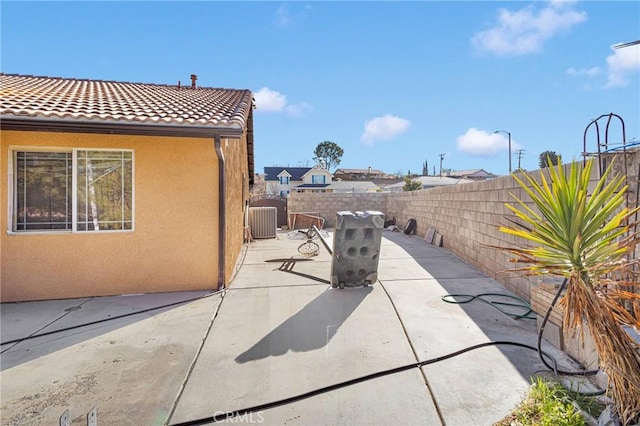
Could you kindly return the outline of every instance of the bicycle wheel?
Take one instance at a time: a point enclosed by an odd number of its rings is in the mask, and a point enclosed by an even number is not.
[[[306,256],[314,256],[318,255],[319,249],[319,245],[314,242],[310,240],[309,240],[299,246],[298,248],[298,252],[303,255]]]

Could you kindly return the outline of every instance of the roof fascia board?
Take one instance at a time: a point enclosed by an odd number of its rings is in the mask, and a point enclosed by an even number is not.
[[[195,127],[188,125],[183,126],[119,123],[99,123],[47,120],[32,120],[4,118],[0,120],[0,129],[5,130],[59,132],[131,135],[166,136],[183,137],[194,137],[209,138],[215,136],[233,138],[238,138],[242,136],[244,131],[241,129],[219,128]]]

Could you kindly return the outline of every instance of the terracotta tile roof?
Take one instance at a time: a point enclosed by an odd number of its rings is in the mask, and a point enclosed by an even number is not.
[[[0,116],[4,119],[13,118],[43,120],[81,121],[153,125],[185,125],[196,127],[234,129],[243,129],[247,124],[252,106],[252,93],[248,90],[190,87],[152,84],[20,75],[0,73]]]

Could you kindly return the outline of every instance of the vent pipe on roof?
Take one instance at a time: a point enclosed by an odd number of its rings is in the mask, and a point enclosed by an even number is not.
[[[197,76],[196,74],[191,74],[190,79],[191,77],[191,88],[194,89],[196,88],[196,84]]]

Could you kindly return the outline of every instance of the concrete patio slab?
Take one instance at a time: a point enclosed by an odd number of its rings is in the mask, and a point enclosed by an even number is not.
[[[431,400],[424,392],[424,382],[418,371],[412,370],[380,378],[373,381],[361,383],[352,386],[316,396],[302,401],[258,412],[229,420],[226,423],[245,424],[284,425],[352,425],[361,426],[384,425],[437,425],[441,424]]]
[[[91,298],[85,298],[81,299],[53,300],[46,303],[46,309],[43,302],[5,303],[0,311],[0,335],[3,341],[8,341],[31,335],[39,332],[62,317],[68,314],[70,310],[77,306],[87,302]]]
[[[530,378],[536,371],[546,369],[534,351],[512,346],[493,346],[475,350],[457,357],[424,367],[425,374],[433,392],[436,401],[442,412],[446,424],[493,424],[515,407],[530,384]],[[535,320],[515,320],[477,301],[470,312],[465,305],[456,305],[443,302],[441,296],[448,293],[436,280],[415,281],[394,281],[382,283],[394,302],[400,318],[405,326],[409,338],[420,360],[434,359],[466,348],[473,345],[495,341],[508,340],[536,346]],[[475,389],[475,393],[469,394],[470,389]],[[555,354],[562,359],[562,354]]]
[[[422,268],[434,278],[407,280],[381,277],[381,283],[392,299],[419,360],[441,357],[477,344],[501,341],[521,343],[535,348],[537,341],[537,325],[535,319],[515,319],[479,300],[461,304],[447,303],[441,298],[446,295],[486,295],[485,300],[501,303],[520,303],[517,299],[487,295],[494,294],[513,295],[497,282],[485,276],[444,249],[435,248],[443,253],[435,256],[424,256],[424,249],[415,250],[415,242],[398,235],[390,235],[386,242],[397,244],[394,269],[412,271]],[[534,350],[508,345],[501,345],[482,348],[441,362],[423,367],[429,385],[446,424],[493,424],[517,405],[530,384],[530,377],[546,368]],[[564,370],[577,370],[578,366],[563,353],[543,341],[543,350],[555,357]],[[514,315],[525,315],[529,309],[511,306],[497,305],[502,309]],[[446,300],[464,302],[471,298],[459,296]],[[397,248],[406,248],[406,256],[399,256]],[[536,318],[532,312],[529,317]]]
[[[168,416],[176,397],[221,299],[219,294],[182,305],[137,316],[131,316],[96,325],[63,332],[22,342],[2,353],[3,370],[1,374],[2,425],[55,425],[63,411],[69,408],[74,424],[78,424],[92,407],[97,407],[99,424],[110,425],[161,425]],[[131,308],[131,299],[118,309],[114,304],[124,298],[94,298],[95,303],[111,306],[113,312]],[[149,301],[142,298],[140,308],[149,306]],[[39,302],[46,311],[48,302]],[[83,319],[78,311],[77,319],[82,323]]]
[[[163,311],[157,307],[177,304],[202,297],[212,292],[194,291],[192,292],[178,292],[141,295],[131,295],[18,303],[3,304],[0,313],[2,328],[2,356],[0,360],[0,368],[3,370],[48,354],[74,343],[79,343],[93,336],[144,318],[150,318]],[[37,332],[31,332],[20,327],[15,328],[25,332],[19,335],[13,328],[13,324],[30,324],[32,315],[38,324],[45,318],[56,318],[43,327],[38,328]],[[63,334],[47,334],[79,325],[91,323],[136,313],[141,312],[133,316],[71,330]],[[22,343],[4,343],[33,335],[44,335]],[[5,338],[5,330],[9,331]],[[24,306],[24,310],[19,309]]]
[[[215,414],[290,397],[361,376],[450,354],[474,344],[503,340],[535,345],[536,321],[510,318],[485,303],[449,304],[440,299],[445,294],[474,294],[494,292],[509,294],[500,284],[486,277],[444,249],[426,243],[422,237],[383,231],[377,283],[367,288],[330,289],[329,278],[332,256],[319,242],[319,255],[303,260],[296,248],[305,240],[289,238],[287,230],[273,239],[257,240],[245,246],[241,266],[227,291],[199,299],[203,292],[178,293],[7,304],[1,305],[3,342],[39,331],[54,330],[196,297],[194,301],[2,346],[0,385],[2,393],[1,424],[54,424],[65,409],[70,409],[74,424],[82,424],[82,416],[96,405],[100,425],[162,425],[209,418]],[[479,349],[441,362],[378,378],[236,419],[234,423],[258,423],[272,425],[370,424],[487,425],[507,415],[519,402],[535,372],[544,369],[535,352],[516,347],[500,346]],[[575,367],[565,354],[545,345],[564,367]]]
[[[274,257],[261,263],[247,264],[242,267],[234,279],[233,288],[253,288],[294,286],[315,285],[319,284],[328,285],[330,276],[330,261],[319,261],[314,258],[291,259],[280,257]]]
[[[233,289],[226,294],[216,325],[203,349],[200,359],[190,378],[171,422],[180,422],[210,416],[214,413],[270,402],[382,370],[416,361],[389,299],[380,286],[342,290],[332,289],[324,285],[303,287],[298,286],[256,289]],[[278,410],[269,410],[262,413],[268,424],[334,424],[340,419],[346,424],[371,424],[397,417],[397,410],[403,411],[404,424],[427,424],[439,421],[420,373],[417,369],[400,377],[390,377],[369,382],[352,389],[346,389],[337,394],[322,396]],[[223,387],[210,387],[207,393],[202,392],[210,381],[212,372],[216,372],[216,380],[230,385]],[[383,414],[379,409],[381,399],[395,409]],[[236,333],[239,328],[247,329],[247,333]],[[397,392],[401,384],[403,391]]]

